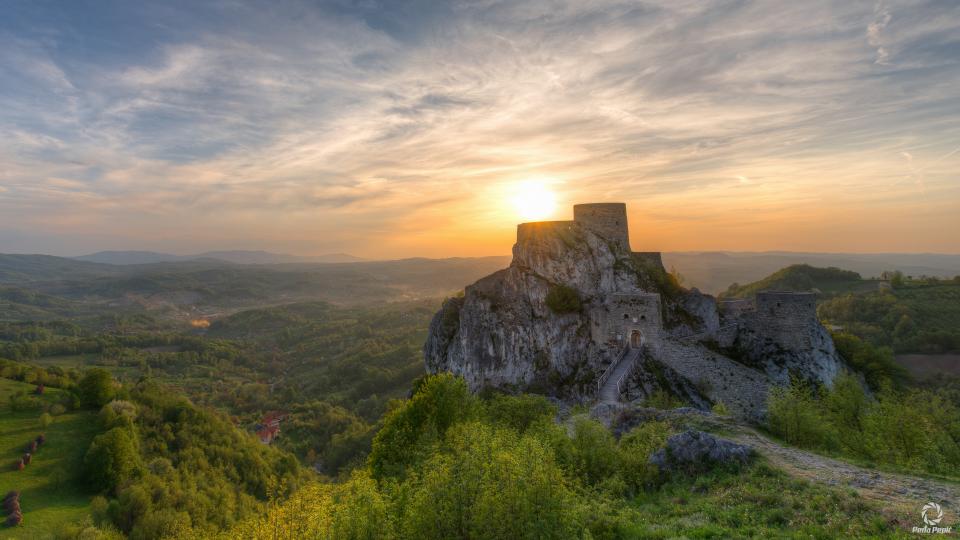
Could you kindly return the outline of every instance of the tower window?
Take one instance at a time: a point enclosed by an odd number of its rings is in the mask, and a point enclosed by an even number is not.
[[[629,314],[625,313],[623,316],[624,321],[625,320],[629,319]]]

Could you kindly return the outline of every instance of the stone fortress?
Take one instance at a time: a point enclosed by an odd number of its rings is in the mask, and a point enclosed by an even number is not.
[[[817,320],[813,293],[761,292],[752,300],[719,301],[694,289],[683,289],[665,272],[659,252],[632,252],[625,203],[575,204],[573,220],[519,224],[511,265],[466,287],[463,297],[448,299],[433,320],[424,350],[428,372],[449,371],[463,376],[474,390],[485,387],[546,393],[573,401],[639,401],[660,390],[672,394],[695,406],[705,408],[720,401],[738,416],[754,419],[762,418],[770,385],[788,383],[792,375],[828,386],[844,367],[827,332]],[[559,313],[550,307],[549,296],[560,286],[576,292],[581,309]]]

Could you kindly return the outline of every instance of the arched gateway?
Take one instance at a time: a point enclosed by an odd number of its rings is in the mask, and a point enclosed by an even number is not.
[[[630,344],[631,348],[635,349],[639,349],[642,345],[642,337],[641,332],[637,330],[633,330],[630,335]]]

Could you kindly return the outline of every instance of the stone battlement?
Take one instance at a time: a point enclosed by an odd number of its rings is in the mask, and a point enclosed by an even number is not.
[[[601,237],[619,244],[622,249],[629,251],[630,247],[629,240],[629,233],[625,203],[591,203],[574,205],[574,221]]]
[[[558,232],[571,230],[577,224],[573,221],[567,220],[565,221],[546,221],[522,223],[517,226],[517,242],[521,242],[535,239]]]
[[[517,229],[517,242],[534,239],[541,239],[545,236],[558,232],[569,231],[576,227],[589,231],[606,240],[612,242],[624,251],[630,251],[629,234],[625,203],[591,203],[574,205],[574,220],[529,222],[518,224]],[[660,252],[643,252],[637,254],[657,263],[660,259]]]

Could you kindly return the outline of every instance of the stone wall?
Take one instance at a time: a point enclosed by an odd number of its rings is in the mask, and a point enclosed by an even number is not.
[[[599,236],[618,245],[622,249],[629,251],[629,236],[625,203],[594,203],[574,205],[574,221]]]
[[[522,223],[517,226],[517,241],[518,243],[536,240],[548,236],[560,234],[571,231],[577,224],[573,221],[568,220],[564,221],[547,221]]]
[[[621,293],[610,295],[603,299],[603,303],[591,310],[590,315],[593,341],[605,345],[619,351],[628,344],[633,331],[640,331],[643,344],[653,347],[660,341],[662,330],[660,295],[655,293]]]
[[[652,265],[652,266],[664,269],[661,252],[633,252],[633,255],[639,259],[644,261]]]
[[[789,384],[791,376],[795,375],[810,381],[831,386],[834,378],[845,366],[836,351],[830,334],[816,318],[815,293],[761,292],[756,295],[756,311],[745,311],[737,320],[739,330],[734,345],[746,361],[762,368],[772,380],[779,384]]]
[[[754,299],[737,299],[735,300],[723,300],[719,302],[719,309],[721,317],[725,320],[733,320],[748,312],[756,311],[756,304]]]
[[[816,298],[814,293],[777,292],[759,292],[756,296],[756,311],[753,316],[765,336],[773,340],[785,348],[802,350],[811,347],[809,330],[810,326],[817,324],[816,307]]]

